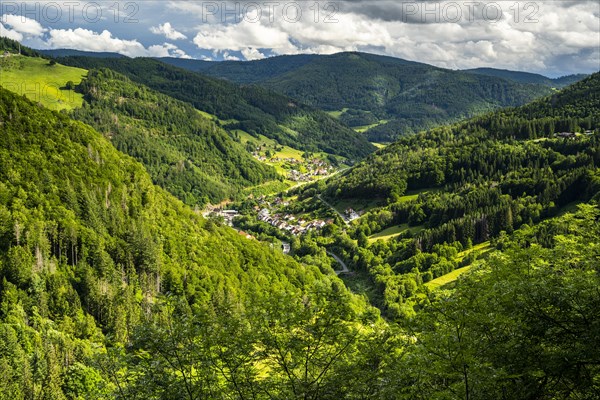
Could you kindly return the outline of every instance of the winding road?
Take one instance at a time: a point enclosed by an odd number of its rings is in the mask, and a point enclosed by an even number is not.
[[[336,255],[328,251],[326,253],[336,260],[337,263],[341,265],[342,269],[334,272],[338,275],[343,274],[347,274],[351,273],[346,264]]]
[[[317,194],[317,198],[326,205],[333,210],[336,214],[340,216],[346,225],[349,225],[349,221],[346,216],[341,213],[332,205],[328,202],[322,198],[321,194]]]

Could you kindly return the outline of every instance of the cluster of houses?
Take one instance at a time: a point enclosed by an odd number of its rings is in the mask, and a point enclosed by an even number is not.
[[[241,214],[236,210],[224,210],[217,208],[211,208],[209,207],[203,214],[204,217],[213,216],[222,217],[225,223],[229,226],[233,226],[233,219]]]
[[[297,220],[295,216],[290,214],[280,214],[280,213],[271,215],[270,211],[265,207],[258,212],[257,217],[258,220],[269,224],[281,230],[287,231],[294,235],[301,235],[311,230],[319,230],[334,221],[330,220],[326,221],[320,220],[316,220],[308,222],[302,219]]]
[[[273,157],[269,158],[257,152],[254,152],[253,155],[256,158],[260,161],[265,162],[274,163],[278,163],[282,162],[294,165],[296,164],[300,164],[303,162],[302,161],[295,158],[288,157],[288,158]]]
[[[333,168],[326,162],[317,158],[312,159],[306,163],[301,160],[295,158],[289,157],[282,158],[273,156],[274,157],[269,157],[260,154],[260,146],[256,151],[252,153],[254,157],[263,162],[276,163],[285,163],[289,165],[299,165],[306,164],[306,168],[308,172],[301,172],[297,169],[293,169],[289,171],[287,178],[292,181],[299,182],[306,182],[311,181],[314,177],[325,176],[333,172]]]
[[[322,176],[326,176],[332,172],[332,167],[319,167],[314,169],[310,169],[309,172],[303,173],[297,170],[293,169],[288,173],[288,179],[293,181],[300,182],[304,182],[311,181],[315,177]]]

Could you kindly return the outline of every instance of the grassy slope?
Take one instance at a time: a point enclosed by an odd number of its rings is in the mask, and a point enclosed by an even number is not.
[[[397,236],[406,231],[408,231],[412,234],[415,234],[421,231],[424,227],[420,225],[418,226],[409,227],[408,224],[401,224],[401,225],[389,227],[379,232],[374,234],[369,237],[369,242],[374,242],[378,240],[382,240],[386,241],[391,239]]]
[[[472,265],[469,265],[464,267],[456,269],[447,274],[443,275],[424,284],[424,286],[430,289],[437,289],[442,287],[457,280],[459,276],[467,272],[471,269]],[[471,253],[476,252],[480,255],[487,252],[491,250],[490,242],[488,241],[474,246],[472,248],[459,253],[456,257],[456,261],[461,261],[464,257]]]
[[[64,88],[68,81],[72,81],[76,85],[80,83],[82,79],[88,72],[84,69],[64,66],[59,64],[49,65],[48,60],[16,55],[0,58],[0,85],[9,90],[27,97],[32,101],[39,102],[46,107],[53,110],[71,109],[82,106],[83,95]]]

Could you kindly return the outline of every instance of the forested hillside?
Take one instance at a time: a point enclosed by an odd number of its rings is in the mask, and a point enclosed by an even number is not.
[[[38,57],[28,57],[23,54],[36,54],[33,50],[7,39],[2,39],[3,46],[10,50],[11,55],[0,60],[0,84],[9,90],[25,95],[51,109],[72,111],[70,115],[89,124],[109,138],[118,149],[142,162],[155,182],[175,195],[189,205],[202,207],[209,202],[215,204],[225,200],[239,197],[244,189],[257,186],[280,177],[273,168],[255,160],[239,142],[235,140],[211,118],[199,112],[189,104],[172,98],[133,81],[122,75],[107,69],[90,71],[66,66]],[[20,48],[22,54],[15,53]]]
[[[107,69],[89,71],[87,76],[78,87],[78,91],[84,94],[85,105],[72,113],[75,118],[87,123],[111,139],[117,149],[136,158],[143,163],[155,182],[192,206],[202,206],[209,202],[214,203],[238,196],[244,187],[255,185],[276,178],[275,170],[257,161],[238,143],[232,140],[228,134],[211,120],[202,116],[192,106],[135,83],[124,76]]]
[[[26,56],[35,57],[41,57],[42,55],[41,53],[26,46],[22,46],[19,42],[0,35],[0,51],[4,52],[8,52],[12,54],[21,54]]]
[[[62,63],[89,69],[105,67],[126,75],[135,82],[140,83],[169,96],[190,103],[197,109],[215,115],[226,124],[227,130],[241,129],[255,135],[261,134],[277,140],[281,144],[309,151],[320,151],[345,157],[352,161],[356,161],[371,153],[375,149],[366,138],[323,112],[299,103],[287,97],[257,86],[240,86],[221,80],[205,76],[165,64],[156,60],[140,58],[134,59],[65,57],[57,59]]]
[[[300,391],[313,394],[325,390],[335,391],[348,361],[345,357],[358,351],[358,338],[369,334],[358,320],[377,322],[377,313],[370,312],[358,298],[353,298],[336,278],[324,275],[317,267],[300,264],[291,258],[200,217],[163,190],[153,185],[141,164],[115,150],[110,143],[90,127],[43,108],[0,88],[0,274],[0,339],[0,397],[13,399],[38,398],[172,398],[187,393],[187,398],[221,397],[241,391],[252,394],[260,381],[262,391],[281,398],[291,398]],[[285,369],[311,374],[286,378]],[[198,345],[193,350],[181,347],[187,340]],[[319,351],[305,356],[314,343],[319,343]],[[284,345],[287,356],[281,360],[278,355]],[[187,357],[175,366],[173,357]]]
[[[385,204],[370,209],[347,229],[348,235],[339,234],[322,242],[345,259],[356,270],[365,272],[376,289],[375,303],[393,316],[410,316],[414,311],[414,295],[418,286],[470,263],[477,254],[470,248],[487,249],[490,241],[511,233],[524,224],[532,225],[572,208],[575,203],[597,199],[600,188],[600,74],[598,73],[556,94],[523,107],[501,111],[451,126],[440,128],[405,138],[376,153],[344,174],[299,190],[302,199],[321,193],[331,202],[359,203],[361,199]],[[387,240],[376,240],[378,233],[387,229],[395,231],[393,237]],[[310,208],[321,203],[313,197]]]
[[[585,205],[576,213],[543,223],[536,227],[525,227],[514,234],[512,239],[504,238],[495,244],[501,251],[493,252],[456,285],[454,291],[431,292],[426,305],[416,320],[412,330],[416,337],[414,349],[406,351],[406,364],[397,370],[401,379],[397,387],[398,398],[499,399],[595,399],[600,395],[599,376],[600,314],[596,305],[600,302],[598,261],[600,257],[600,214],[597,206]]]
[[[493,76],[473,74],[461,71],[453,71],[395,58],[363,53],[339,53],[326,56],[285,56],[250,62],[216,62],[165,60],[185,68],[199,70],[207,74],[225,78],[236,82],[257,83],[308,104],[330,111],[337,111],[340,120],[352,126],[369,128],[367,135],[371,141],[391,141],[401,135],[480,114],[501,107],[522,105],[551,91],[547,86],[522,84]]]

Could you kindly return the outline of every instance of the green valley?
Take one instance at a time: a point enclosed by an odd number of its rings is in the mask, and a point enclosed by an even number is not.
[[[334,276],[328,263],[319,267],[301,263],[201,217],[163,190],[153,185],[142,165],[115,150],[109,142],[90,127],[47,110],[0,88],[0,165],[0,268],[2,274],[0,324],[2,378],[0,396],[17,399],[41,396],[48,398],[101,398],[158,393],[176,395],[186,386],[201,396],[232,393],[233,385],[249,394],[260,387],[275,396],[293,397],[301,383],[304,393],[315,393],[330,385],[335,392],[348,364],[332,354],[342,351],[348,355],[360,344],[359,338],[372,335],[362,321],[377,321],[377,316],[361,299],[352,297]],[[293,378],[283,387],[284,371],[301,367],[320,377],[316,381]],[[287,341],[293,342],[298,352],[278,361],[276,354]],[[301,355],[317,341],[323,350],[306,358]],[[205,365],[201,357],[216,355],[216,346],[227,352]],[[241,376],[224,365],[242,365],[246,371]],[[179,348],[185,338],[203,346]],[[173,357],[192,355],[173,369]],[[308,307],[297,300],[312,298],[316,301]],[[146,364],[148,353],[161,362]],[[295,328],[315,333],[295,336]],[[254,336],[239,335],[243,326]],[[188,325],[186,318],[194,318],[199,325]],[[247,353],[250,348],[261,348],[260,352]],[[187,381],[180,378],[194,370]]]
[[[50,50],[39,51],[0,36],[0,400],[340,400],[593,400],[600,396],[600,72],[556,77],[493,68],[451,70],[396,58],[358,52],[272,56],[289,52],[324,53],[353,48],[396,54],[430,54],[433,48],[442,65],[521,65],[535,53],[540,71],[572,73],[564,64],[594,62],[581,32],[589,32],[598,15],[586,15],[586,3],[552,6],[566,15],[582,17],[576,28],[567,29],[543,12],[544,32],[524,32],[504,19],[495,25],[399,22],[391,4],[351,2],[337,17],[346,19],[343,24],[320,26],[315,44],[303,40],[314,33],[305,20],[287,32],[278,20],[270,25],[214,21],[192,31],[175,16],[183,13],[193,24],[196,4],[140,4],[139,22],[96,32],[88,25],[71,28],[1,12],[0,33]],[[404,43],[388,27],[400,28],[413,48],[391,53],[388,46]],[[231,59],[220,62],[148,57],[156,54]],[[444,32],[444,42],[411,41],[413,27],[429,38]],[[548,58],[527,44],[555,44]],[[341,27],[345,40],[370,43],[349,46],[332,39]],[[93,28],[110,26],[106,14]],[[269,41],[281,47],[261,48]]]
[[[375,153],[359,164],[331,178],[296,189],[286,195],[298,199],[292,202],[282,197],[283,207],[272,206],[271,214],[320,221],[330,219],[336,221],[308,239],[314,245],[324,247],[341,257],[352,270],[368,274],[371,287],[377,290],[378,305],[390,318],[410,318],[418,307],[419,297],[415,295],[422,284],[440,278],[445,284],[456,277],[448,274],[471,263],[483,254],[480,247],[509,236],[519,227],[535,225],[548,218],[564,213],[563,208],[578,202],[597,201],[600,182],[597,166],[600,159],[600,74],[595,74],[560,92],[522,107],[502,110],[456,124],[407,137]],[[243,228],[252,231],[253,227],[246,216]],[[254,202],[241,206],[242,210],[250,210]],[[329,204],[342,204],[335,213]]]

